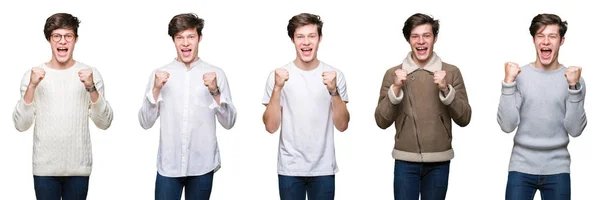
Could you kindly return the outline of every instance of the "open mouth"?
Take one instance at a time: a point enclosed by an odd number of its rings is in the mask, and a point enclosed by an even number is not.
[[[191,51],[193,50],[190,49],[182,49],[181,51],[183,56],[186,57],[187,57],[191,55]]]
[[[301,48],[302,54],[302,55],[306,56],[310,56],[312,52],[313,49],[311,48]]]
[[[68,48],[64,47],[59,47],[58,46],[57,51],[60,56],[65,56],[67,53],[68,52]]]
[[[552,50],[551,49],[547,47],[544,47],[540,49],[541,57],[544,59],[548,59],[550,58],[552,54]]]
[[[418,52],[415,52],[419,55],[423,55],[427,53],[428,48],[426,47],[417,47],[416,50]]]

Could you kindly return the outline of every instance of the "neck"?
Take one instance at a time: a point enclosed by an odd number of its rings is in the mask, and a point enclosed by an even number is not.
[[[190,69],[192,63],[193,63],[199,60],[199,57],[196,55],[192,61],[188,62],[184,62],[183,59],[182,60],[179,56],[177,59],[177,61],[182,63],[187,67],[185,68]]]
[[[420,68],[424,68],[429,61],[431,60],[433,56],[430,56],[427,60],[423,61],[418,60],[414,55],[413,53],[411,56],[411,57],[414,63],[420,67]]]
[[[556,60],[547,65],[542,64],[540,60],[538,59],[536,59],[536,60],[533,64],[535,68],[542,70],[545,70],[550,71],[558,69],[561,66],[559,62]]]
[[[294,64],[299,68],[303,70],[308,71],[315,69],[319,66],[320,61],[317,59],[316,58],[309,62],[305,62],[303,61],[298,57],[294,60]]]
[[[62,70],[67,69],[73,66],[76,62],[72,58],[68,60],[65,62],[60,62],[53,58],[53,59],[48,62],[47,65],[49,67],[53,69]]]

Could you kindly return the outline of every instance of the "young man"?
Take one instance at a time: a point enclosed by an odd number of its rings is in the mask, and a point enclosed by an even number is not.
[[[471,110],[461,72],[456,66],[442,62],[433,50],[439,30],[439,22],[428,15],[417,13],[408,18],[404,24],[403,33],[412,50],[400,65],[388,69],[385,74],[381,86],[378,104],[375,113],[375,118],[377,125],[384,130],[395,123],[396,132],[394,149],[392,155],[395,160],[394,177],[394,196],[396,200],[418,200],[421,193],[421,199],[428,200],[445,199],[448,181],[450,160],[455,156],[451,145],[452,137],[452,120],[462,127],[469,125],[471,114]]]
[[[504,132],[509,133],[518,128],[516,132],[509,167],[509,172],[506,191],[506,200],[532,199],[537,190],[540,189],[542,199],[570,199],[570,157],[567,147],[569,140],[568,134],[574,137],[580,136],[586,126],[587,122],[584,105],[586,87],[583,79],[580,75],[582,71],[581,67],[566,67],[558,62],[559,49],[564,42],[567,29],[567,21],[562,21],[559,16],[552,14],[539,14],[533,18],[529,29],[536,49],[536,61],[521,67],[515,63],[509,62],[505,63],[505,78],[502,84],[502,89],[497,116],[498,123]]]
[[[220,158],[216,135],[216,124],[215,117],[225,129],[231,129],[235,123],[237,113],[233,104],[227,79],[223,70],[201,60],[198,56],[198,45],[202,38],[202,30],[204,26],[204,20],[192,13],[174,15],[169,24],[168,33],[174,42],[178,58],[165,66],[153,71],[146,89],[142,106],[139,112],[139,121],[144,130],[152,127],[159,116],[162,116],[160,127],[160,144],[159,148],[155,192],[155,199],[160,200],[180,199],[185,186],[185,199],[209,199],[212,189],[213,175],[220,167]]]
[[[271,72],[267,80],[265,93],[262,102],[267,107],[262,118],[268,133],[274,133],[281,125],[278,162],[279,193],[282,200],[305,200],[308,191],[308,199],[334,199],[335,185],[335,174],[338,170],[335,157],[334,144],[334,125],[341,133],[347,129],[349,120],[349,113],[346,106],[348,99],[345,78],[341,71],[317,59],[317,54],[322,35],[322,29],[323,23],[318,15],[303,13],[291,18],[287,26],[288,34],[296,49],[296,59],[282,67]]]
[[[37,199],[44,200],[75,199],[86,199],[90,174],[92,169],[92,150],[89,129],[89,117],[98,128],[104,130],[110,127],[113,117],[112,109],[105,99],[103,78],[96,69],[84,64],[73,59],[74,47],[78,40],[78,28],[80,22],[78,18],[66,13],[58,13],[47,18],[44,28],[44,34],[51,47],[52,57],[50,61],[33,68],[25,73],[21,82],[21,98],[16,105],[13,116],[14,124],[17,130],[22,132],[28,130],[34,123],[33,163],[34,187]]]

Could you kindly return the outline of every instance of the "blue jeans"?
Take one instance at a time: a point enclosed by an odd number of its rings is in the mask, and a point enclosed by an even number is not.
[[[157,172],[156,182],[155,189],[155,200],[168,200],[181,199],[182,193],[183,188],[185,187],[185,200],[209,200],[212,189],[213,178],[214,172],[212,171],[206,174],[197,176],[175,177],[166,177],[161,175]]]
[[[444,200],[446,195],[448,184],[450,161],[430,163],[421,163],[396,160],[395,162],[394,175],[394,200],[419,200],[419,193],[421,196],[421,200]]]
[[[62,196],[62,200],[85,200],[87,196],[89,181],[89,176],[34,176],[34,187],[37,200],[60,200]]]
[[[508,177],[506,192],[506,200],[533,200],[535,194],[537,190],[541,190],[541,196],[542,200],[570,200],[571,182],[569,173],[565,173],[550,175],[535,175],[517,172],[515,171],[510,171]]]
[[[321,176],[304,177],[296,176],[289,176],[279,175],[279,192],[281,200],[305,200],[308,192],[308,200],[333,200],[335,192],[335,175]]]

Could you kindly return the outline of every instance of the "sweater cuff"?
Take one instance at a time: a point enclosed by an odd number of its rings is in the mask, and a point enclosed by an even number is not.
[[[94,103],[95,102],[91,102],[91,109],[95,111],[97,112],[95,113],[100,113],[105,108],[106,104],[105,100],[104,100],[103,96],[99,95],[98,100]]]
[[[397,105],[398,104],[402,101],[403,97],[403,92],[401,89],[398,97],[397,97],[393,90],[394,86],[394,84],[392,84],[389,89],[388,92],[388,97],[393,105]]]
[[[515,93],[516,89],[516,81],[512,83],[509,84],[502,81],[502,94],[507,95],[511,95]]]
[[[583,86],[579,83],[577,83],[576,88],[578,89],[574,90],[570,90],[572,89],[567,90],[569,91],[568,100],[575,103],[580,101],[584,99],[583,92],[582,93]]]
[[[35,105],[34,107],[35,100],[28,104],[26,103],[24,99],[21,99],[19,103],[18,104],[18,109],[23,112],[30,112],[34,109]]]
[[[152,90],[149,90],[146,95],[147,100],[150,102],[153,107],[155,106],[162,101],[162,95],[160,92],[157,99],[155,102]]]
[[[450,105],[453,101],[455,97],[455,93],[456,93],[452,86],[453,85],[448,85],[449,90],[448,95],[444,97],[443,93],[441,90],[439,93],[439,97],[443,104],[446,105]]]

